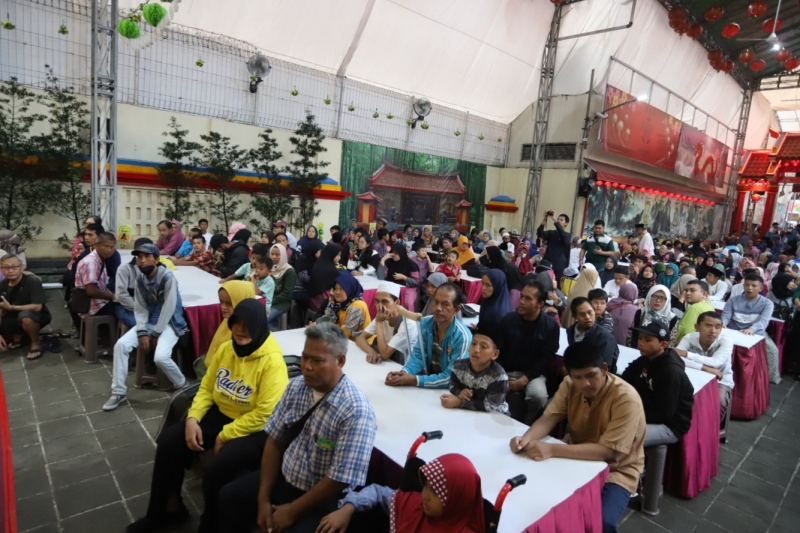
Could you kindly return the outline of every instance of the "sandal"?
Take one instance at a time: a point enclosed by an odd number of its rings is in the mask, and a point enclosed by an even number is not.
[[[31,361],[39,359],[43,356],[43,350],[41,349],[31,349],[27,355],[27,361]],[[31,356],[31,355],[35,355],[36,356],[32,357]]]

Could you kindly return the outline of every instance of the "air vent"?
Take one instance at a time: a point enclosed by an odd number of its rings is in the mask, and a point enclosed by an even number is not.
[[[544,156],[543,161],[574,161],[576,156],[577,144],[573,143],[549,143],[545,145]],[[531,144],[523,144],[521,160],[526,161],[530,160],[531,156]]]

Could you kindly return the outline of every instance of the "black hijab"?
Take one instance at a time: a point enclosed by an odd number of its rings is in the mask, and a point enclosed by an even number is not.
[[[235,233],[231,242],[236,241],[243,242],[246,246],[252,234],[250,230],[245,228],[240,230]]]
[[[506,263],[505,259],[502,252],[500,248],[496,246],[488,246],[485,248],[488,258],[488,263],[490,268],[495,268],[499,269],[504,270]]]
[[[518,267],[512,263],[506,263],[503,269],[506,275],[508,286],[509,291],[513,290],[517,290],[521,291],[523,287],[523,279],[520,274]]]
[[[232,337],[232,347],[237,357],[243,358],[249,356],[261,347],[269,337],[270,333],[267,322],[267,317],[262,303],[252,298],[246,298],[238,303],[228,321],[228,326],[231,330],[236,322],[242,321],[247,329],[252,339],[247,345],[239,345]]]
[[[606,266],[605,268],[599,272],[599,278],[603,288],[609,281],[614,280],[615,269],[616,269],[618,263],[618,259],[614,256],[608,256],[607,259],[611,259],[613,263],[613,267],[609,270]]]
[[[771,289],[774,296],[780,300],[785,300],[791,298],[794,292],[794,291],[789,290],[788,286],[794,279],[794,275],[787,273],[780,273],[771,279]]]
[[[695,257],[703,257],[703,262],[699,265],[694,265],[696,272],[696,277],[701,280],[705,279],[709,271],[713,267],[709,267],[706,265],[707,257],[706,255],[702,253]]]
[[[418,266],[408,258],[408,253],[404,244],[400,242],[396,242],[392,247],[389,253],[399,255],[400,260],[389,259],[385,261],[386,271],[385,279],[405,286],[405,281],[395,280],[394,275],[395,273],[410,277],[412,272],[419,272]]]
[[[300,256],[296,259],[294,267],[297,273],[307,271],[310,277],[314,265],[317,261],[316,254],[324,248],[324,243],[318,239],[314,239],[309,241],[300,254],[292,254]]]
[[[334,261],[335,257],[342,252],[342,247],[337,244],[329,243],[323,248],[319,258],[314,265],[311,271],[308,287],[308,296],[315,297],[327,291],[331,288],[338,276],[339,272]]]

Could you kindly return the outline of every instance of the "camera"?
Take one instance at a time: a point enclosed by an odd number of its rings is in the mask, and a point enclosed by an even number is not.
[[[554,216],[554,211],[552,210],[548,210],[546,213],[547,216]]]

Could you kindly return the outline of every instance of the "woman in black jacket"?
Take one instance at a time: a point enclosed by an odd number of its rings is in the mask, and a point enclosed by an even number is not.
[[[249,261],[249,248],[245,241],[237,240],[235,235],[234,241],[231,243],[225,235],[217,234],[211,237],[210,248],[215,252],[222,251],[222,260],[216,264],[222,278],[226,278],[234,274],[243,265]]]

